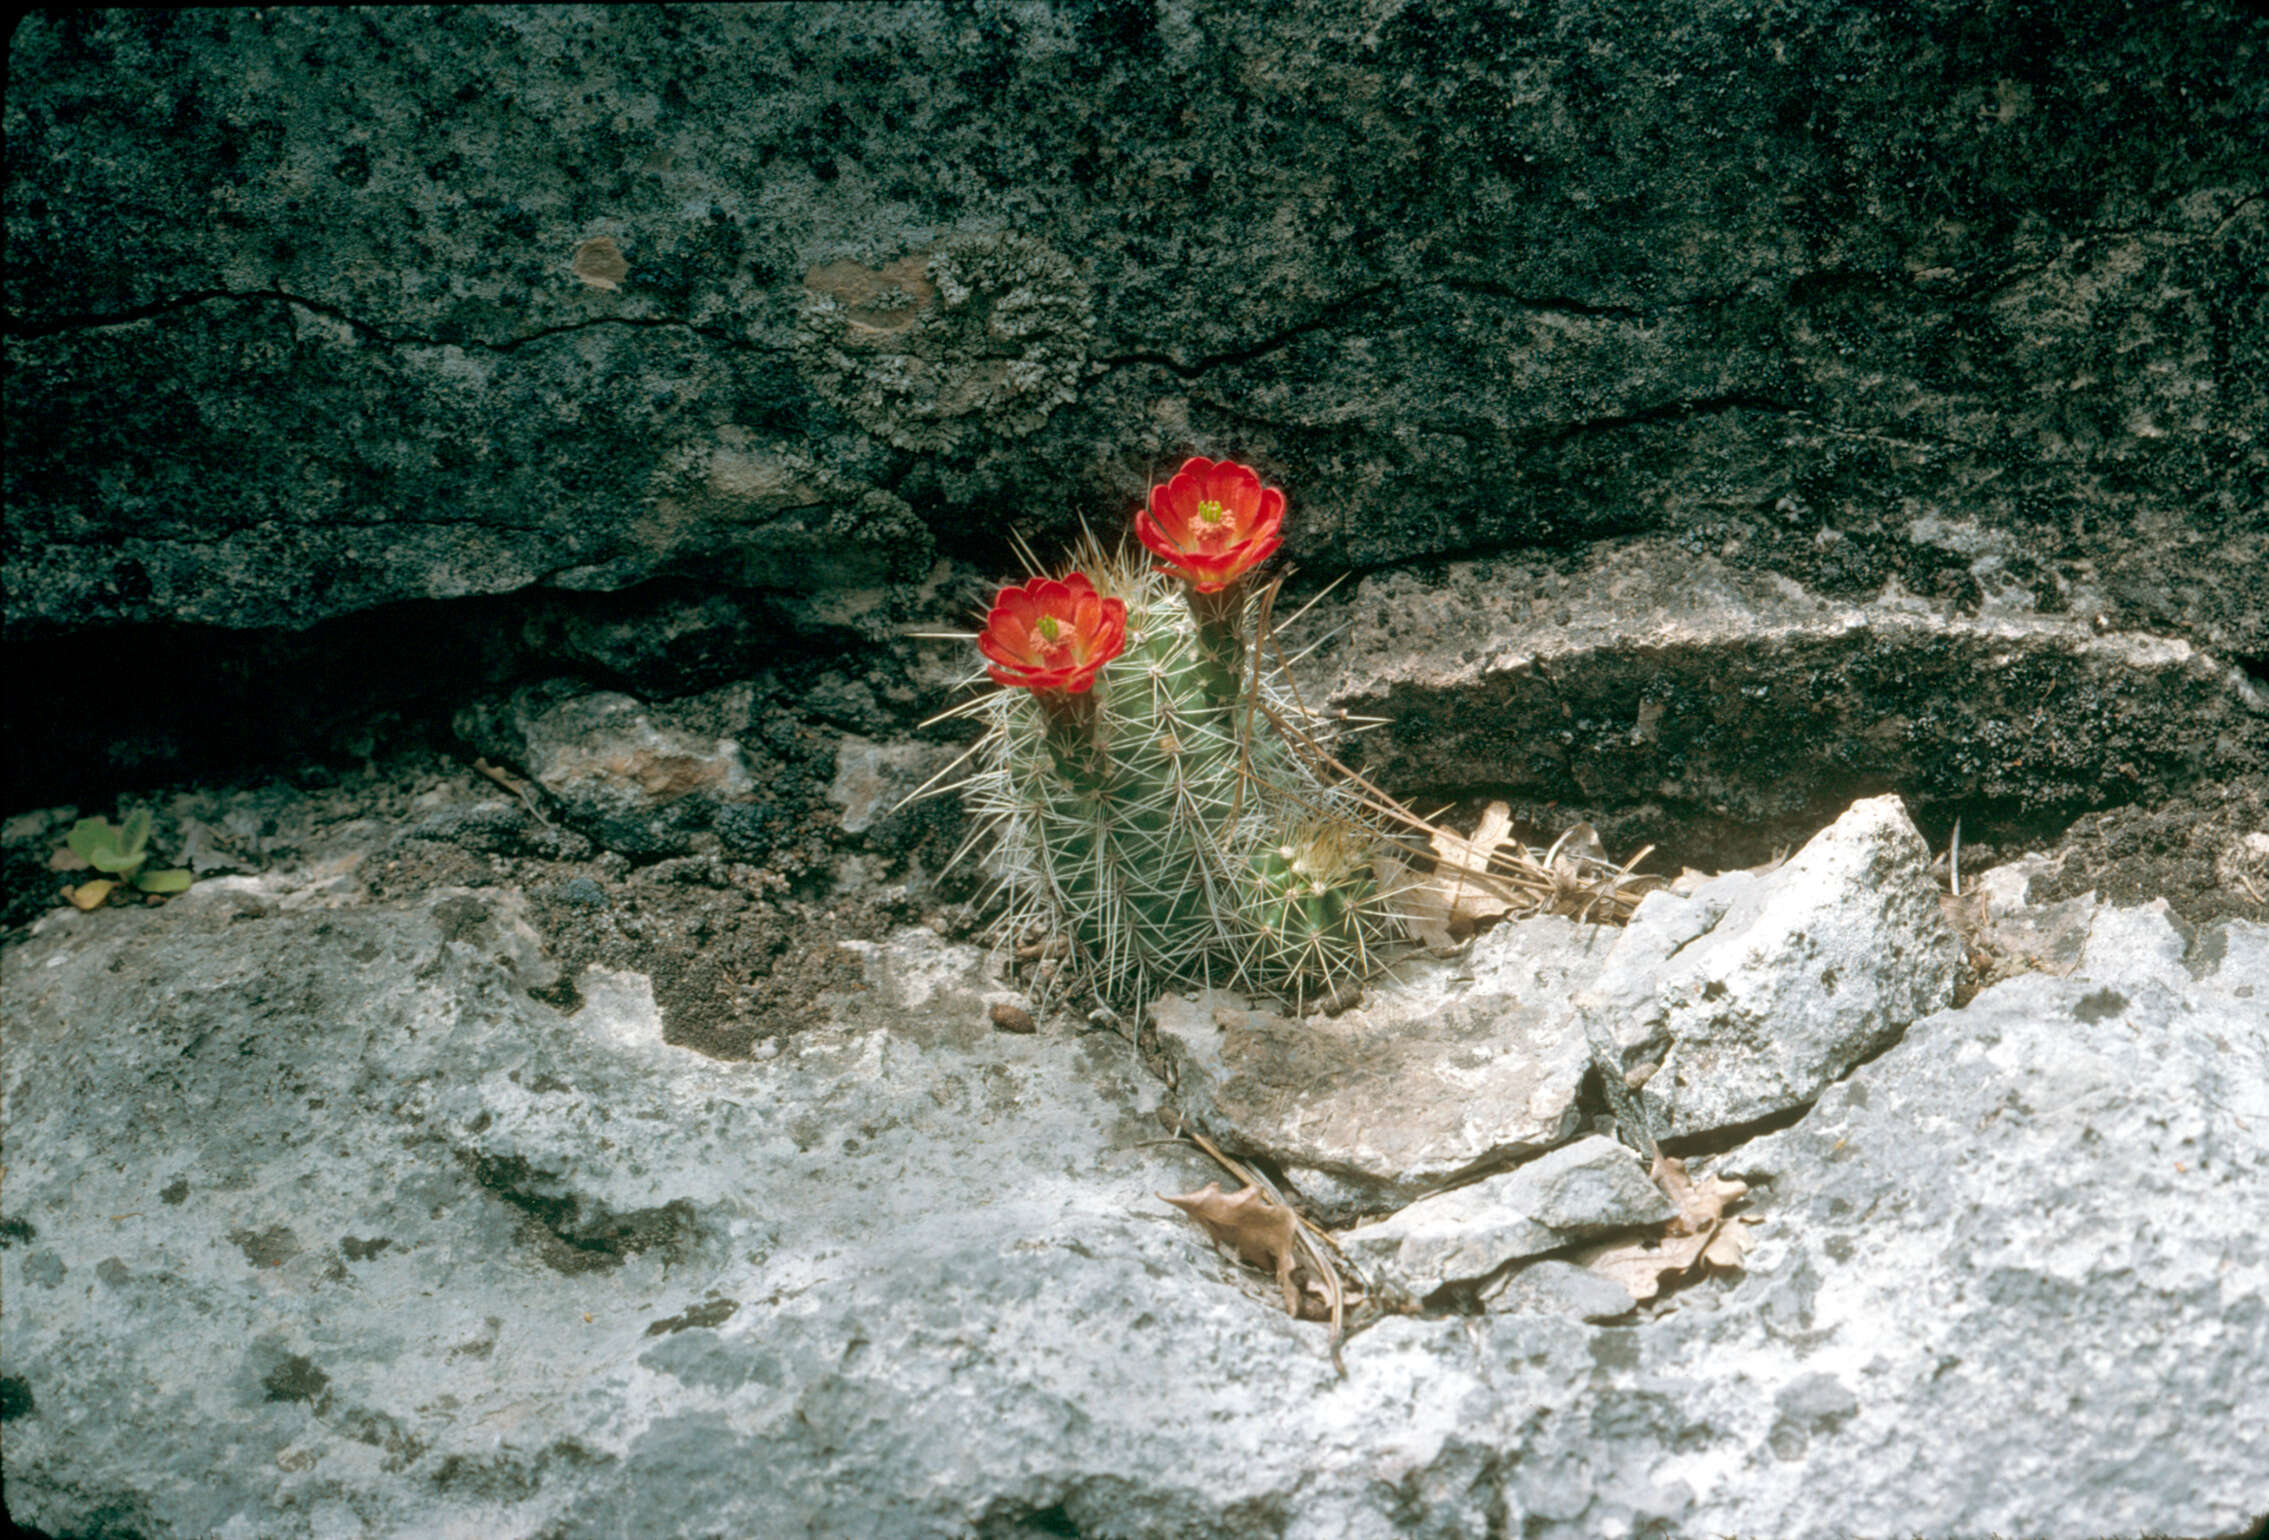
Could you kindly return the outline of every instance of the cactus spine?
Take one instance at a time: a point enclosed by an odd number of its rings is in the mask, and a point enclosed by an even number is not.
[[[1163,984],[1222,985],[1280,995],[1298,1005],[1336,993],[1368,972],[1397,927],[1372,862],[1383,841],[1355,803],[1277,724],[1304,722],[1280,669],[1255,658],[1253,602],[1238,584],[1224,593],[1192,593],[1136,555],[1104,556],[1091,545],[1082,564],[1097,592],[1126,604],[1125,645],[1077,696],[1006,687],[975,705],[986,727],[964,795],[995,841],[993,863],[1010,896],[1009,934],[1067,933],[1101,997],[1124,1009]]]

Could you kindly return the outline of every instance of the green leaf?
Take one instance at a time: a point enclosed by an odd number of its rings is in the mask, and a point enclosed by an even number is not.
[[[123,877],[130,876],[141,867],[146,859],[146,852],[136,848],[132,853],[108,845],[98,847],[87,856],[96,869]]]
[[[145,849],[151,828],[152,816],[147,806],[135,809],[123,822],[118,842],[121,854],[139,856]]]
[[[93,861],[96,851],[115,848],[116,833],[103,816],[78,819],[67,838],[67,847],[86,860]]]
[[[144,893],[178,893],[186,890],[192,885],[193,873],[186,869],[168,869],[141,873],[134,878],[134,885]]]

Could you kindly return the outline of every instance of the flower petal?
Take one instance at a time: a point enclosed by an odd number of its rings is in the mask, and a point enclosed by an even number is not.
[[[1286,502],[1282,490],[1264,486],[1256,469],[1238,463],[1193,456],[1166,482],[1151,487],[1148,509],[1135,512],[1135,531],[1143,546],[1161,559],[1164,571],[1190,582],[1201,593],[1217,592],[1237,581],[1279,549]],[[1221,514],[1210,525],[1199,522],[1196,511],[1205,504],[1217,505]]]
[[[1073,573],[1062,579],[1044,577],[1001,589],[978,640],[980,652],[988,659],[986,673],[1002,686],[1026,688],[1043,693],[1067,690],[1083,694],[1091,688],[1103,664],[1123,651],[1126,609],[1123,599],[1101,597],[1085,573]],[[1040,629],[1050,619],[1057,627],[1051,638]]]

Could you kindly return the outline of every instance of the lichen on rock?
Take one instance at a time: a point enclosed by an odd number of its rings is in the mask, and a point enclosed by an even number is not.
[[[974,447],[986,434],[1015,439],[1036,432],[1056,407],[1074,400],[1085,369],[1093,319],[1086,286],[1069,260],[1035,238],[1012,232],[959,235],[874,270],[848,259],[814,266],[806,273],[797,358],[816,393],[840,407],[863,427],[901,449],[954,452]]]

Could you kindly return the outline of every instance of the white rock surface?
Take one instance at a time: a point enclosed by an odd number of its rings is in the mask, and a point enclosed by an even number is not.
[[[2237,921],[2209,927],[2187,946],[2160,906],[2098,909],[2085,963],[2067,979],[2029,972],[1915,1024],[1898,1047],[1829,1092],[1800,1123],[1727,1156],[1723,1169],[1761,1184],[1752,1196],[1766,1217],[1740,1317],[1682,1313],[1646,1342],[1640,1362],[1687,1363],[1705,1339],[1719,1345],[1718,1374],[1693,1387],[1692,1411],[1756,1450],[1746,1470],[1678,1459],[1665,1471],[1692,1481],[1703,1528],[1798,1534],[2243,1534],[2269,1516],[2269,1377],[2269,1246],[2259,1236],[2269,1173],[2269,929]]]
[[[1644,899],[1584,1000],[1621,1054],[1625,1070],[1655,1066],[1643,1089],[1669,1136],[1693,1136],[1752,1123],[1802,1107],[1856,1064],[1894,1040],[1910,1022],[1950,1001],[1958,952],[1928,869],[1928,852],[1895,796],[1860,801],[1781,866],[1765,874],[1732,872],[1703,883],[1688,898],[1660,892]]]
[[[1490,1313],[1559,1315],[1587,1321],[1609,1321],[1633,1315],[1632,1294],[1622,1284],[1570,1261],[1546,1258],[1518,1267],[1483,1291],[1484,1306]]]
[[[992,1032],[977,954],[914,932],[868,953],[869,983],[765,1063],[723,1063],[665,1046],[636,975],[596,978],[574,1017],[531,1001],[511,894],[309,909],[260,900],[266,875],[160,909],[58,914],[0,957],[7,1165],[0,1183],[0,1409],[11,1512],[52,1532],[237,1540],[394,1535],[570,1540],[627,1535],[1261,1537],[2030,1535],[2241,1534],[2269,1512],[2269,1239],[2269,928],[2232,922],[2183,939],[2158,913],[2101,909],[2072,976],[2026,975],[1922,1020],[1789,1128],[1725,1156],[1763,1215],[1747,1274],[1698,1284],[1614,1326],[1586,1325],[1581,1278],[1518,1273],[1483,1316],[1391,1317],[1351,1338],[1337,1379],[1319,1326],[1295,1322],[1156,1196],[1216,1175],[1189,1150],[1156,1146],[1155,1091],[1117,1038]]]
[[[1491,930],[1459,960],[1413,959],[1367,990],[1362,1004],[1337,1017],[1285,1018],[1223,992],[1165,996],[1152,1007],[1160,1042],[1174,1064],[1179,1102],[1192,1124],[1237,1151],[1268,1157],[1300,1173],[1322,1172],[1343,1207],[1409,1199],[1477,1167],[1548,1149],[1573,1135],[1588,1051],[1570,1002],[1599,965],[1617,933],[1545,916]]]
[[[1478,1281],[1507,1263],[1620,1229],[1662,1223],[1678,1212],[1633,1153],[1611,1139],[1593,1135],[1563,1146],[1515,1170],[1409,1204],[1386,1219],[1347,1231],[1340,1243],[1371,1279],[1409,1296],[1423,1296],[1456,1281]]]

